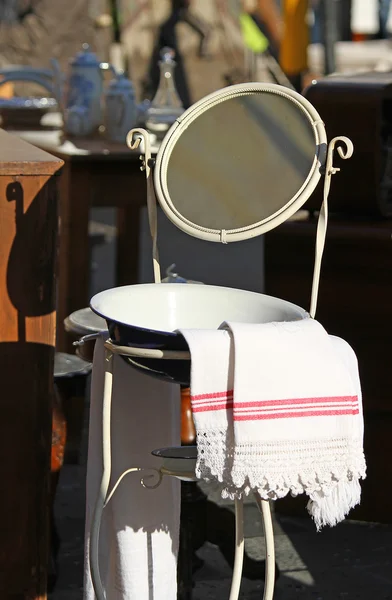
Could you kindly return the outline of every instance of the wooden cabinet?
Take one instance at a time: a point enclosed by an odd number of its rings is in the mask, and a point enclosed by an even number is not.
[[[46,598],[46,585],[49,531],[49,497],[53,372],[55,345],[55,277],[57,222],[56,175],[62,165],[62,161],[0,130],[0,387],[0,597],[4,600],[41,600]]]
[[[360,506],[350,513],[350,517],[372,521],[391,522],[392,464],[392,287],[392,221],[346,221],[330,218],[324,258],[322,266],[318,308],[316,317],[330,333],[346,339],[354,349],[358,357],[363,394],[365,425],[365,450],[367,461],[368,475],[362,486],[362,501]],[[316,222],[287,223],[265,235],[265,271],[266,293],[289,300],[309,310],[316,231]],[[304,499],[286,499],[277,503],[277,511],[296,513],[303,510]]]
[[[304,91],[305,96],[317,110],[324,123],[329,140],[336,136],[348,136],[354,144],[354,155],[347,161],[343,161],[337,154],[334,160],[335,167],[341,167],[341,172],[333,181],[333,191],[331,195],[331,209],[342,214],[359,216],[366,215],[370,218],[376,218],[381,215],[391,217],[392,213],[392,81],[392,72],[375,72],[332,75],[315,82]],[[318,210],[322,201],[323,188],[321,182],[307,203],[307,208]]]

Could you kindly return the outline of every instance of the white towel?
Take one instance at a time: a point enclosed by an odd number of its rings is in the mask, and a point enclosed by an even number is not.
[[[228,409],[232,408],[233,396],[234,358],[234,348],[230,341],[230,334],[223,330],[181,330],[188,344],[191,354],[191,404],[197,439],[197,453],[196,476],[207,481],[213,478],[224,484],[222,496],[227,496],[226,492],[230,482],[232,462],[233,434],[232,412]]]
[[[197,434],[198,453],[197,476],[207,479],[214,477],[222,483],[222,495],[233,497],[255,490],[265,499],[277,499],[289,494],[306,493],[310,499],[308,506],[318,529],[324,525],[335,525],[360,501],[360,478],[365,477],[365,462],[363,452],[363,423],[359,377],[355,354],[345,341],[329,336],[318,322],[311,318],[300,321],[254,325],[226,323],[222,331],[182,331],[189,345],[192,358],[191,383],[191,400]]]
[[[144,489],[140,483],[140,473],[131,473],[124,478],[104,512],[100,538],[100,560],[101,576],[108,600],[177,600],[176,571],[180,513],[180,482],[171,477],[164,477],[161,485],[155,490]],[[124,470],[133,466],[160,467],[160,460],[150,455],[153,449],[180,444],[180,398],[179,387],[162,382],[135,371],[120,357],[114,357],[112,411],[112,476],[110,488]],[[104,370],[104,354],[103,341],[99,338],[95,349],[92,380],[87,478],[85,566],[85,581],[84,600],[94,600],[95,596],[92,586],[88,554],[91,519],[102,471],[102,401]]]

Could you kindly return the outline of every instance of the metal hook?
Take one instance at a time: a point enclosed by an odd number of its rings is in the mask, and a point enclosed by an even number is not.
[[[341,146],[337,147],[338,155],[343,159],[348,159],[352,156],[354,151],[354,147],[352,141],[348,137],[344,136],[339,136],[332,139],[328,146],[326,166],[326,175],[332,175],[340,171],[340,168],[334,167],[333,164],[333,156],[335,148],[337,142],[341,142],[345,144],[345,148]]]

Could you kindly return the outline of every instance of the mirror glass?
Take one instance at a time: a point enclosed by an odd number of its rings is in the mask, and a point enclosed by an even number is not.
[[[287,205],[303,186],[312,169],[317,152],[316,137],[310,119],[300,107],[290,99],[275,93],[261,92],[229,98],[213,106],[195,118],[180,135],[173,147],[167,165],[167,190],[173,205],[181,215],[197,225],[214,230],[243,228],[267,219]]]

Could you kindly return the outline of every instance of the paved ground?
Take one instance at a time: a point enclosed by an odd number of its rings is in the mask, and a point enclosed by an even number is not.
[[[310,518],[275,517],[275,527],[277,562],[281,571],[281,576],[276,587],[275,600],[383,600],[392,599],[392,525],[367,524],[347,521],[336,527],[317,534]],[[78,465],[66,465],[63,470],[57,497],[56,517],[62,542],[59,563],[59,576],[55,590],[49,600],[82,600],[85,459]],[[195,576],[194,600],[205,600],[228,597],[231,573],[218,548],[208,544],[198,552],[205,563]],[[250,503],[245,507],[246,550],[252,558],[263,559],[264,542],[260,519],[256,506]],[[249,600],[262,599],[263,582],[243,579],[241,598]],[[216,499],[218,494],[212,493],[211,498]]]

